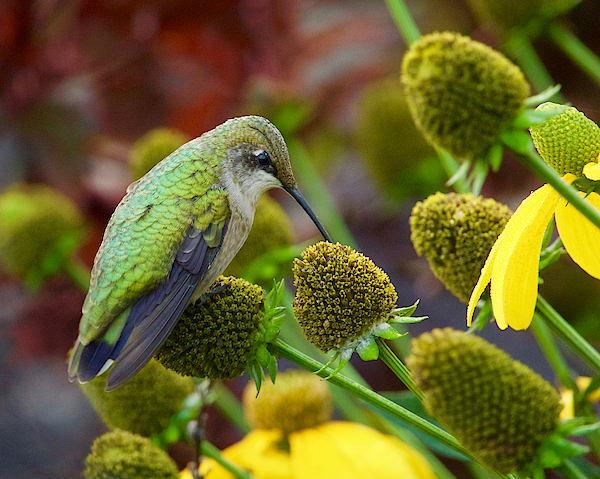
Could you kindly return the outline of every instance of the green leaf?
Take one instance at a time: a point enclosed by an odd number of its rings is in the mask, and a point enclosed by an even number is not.
[[[396,339],[404,336],[409,333],[401,333],[399,332],[391,326],[390,325],[386,325],[377,330],[376,334],[375,335],[384,339]]]
[[[277,372],[277,361],[275,357],[276,356],[271,355],[270,360],[267,366],[267,370],[271,379],[272,382],[275,383]]]
[[[369,336],[365,341],[361,341],[356,348],[357,353],[358,353],[362,360],[366,361],[375,360],[379,357],[379,349],[373,337]]]
[[[561,86],[562,85],[558,84],[550,87],[536,95],[527,98],[524,103],[527,107],[535,106],[542,103],[547,101],[561,90]]]
[[[257,349],[255,354],[258,364],[263,367],[267,367],[269,363],[271,356],[271,354],[263,343]]]
[[[504,144],[509,148],[517,152],[525,155],[528,151],[531,138],[527,132],[522,130],[511,130],[501,134],[501,139]]]

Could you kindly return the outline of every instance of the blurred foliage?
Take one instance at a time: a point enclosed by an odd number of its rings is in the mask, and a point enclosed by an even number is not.
[[[301,142],[326,181],[334,201],[366,254],[372,254],[398,287],[400,298],[420,296],[436,326],[457,325],[465,308],[439,288],[428,267],[422,267],[410,243],[407,218],[416,194],[422,198],[444,185],[440,165],[422,149],[407,155],[415,127],[401,122],[401,90],[393,91],[406,45],[382,0],[223,0],[219,2],[187,2],[183,0],[76,0],[67,2],[3,0],[0,7],[0,191],[15,183],[43,183],[69,197],[77,206],[90,233],[67,248],[90,267],[109,217],[131,180],[127,164],[134,142],[154,128],[167,127],[193,139],[231,116],[262,113],[271,119],[289,140]],[[3,394],[10,398],[5,404],[22,404],[21,374],[10,374],[12,366],[28,367],[31,357],[55,358],[57,375],[32,385],[37,399],[49,384],[64,386],[63,363],[69,341],[75,340],[83,295],[62,276],[47,280],[36,297],[21,292],[21,281],[5,266],[0,273]],[[505,36],[528,23],[528,28],[556,18],[593,52],[600,53],[600,38],[597,34],[600,3],[593,0],[574,1],[549,15],[520,16],[521,7],[566,5],[565,0],[522,2],[508,11],[515,19],[492,18],[491,0],[426,0],[409,2],[409,8],[422,33],[453,30],[503,51]],[[8,416],[35,421],[0,433],[0,443],[15,444],[22,453],[13,459],[31,462],[19,470],[21,478],[40,468],[42,477],[78,477],[92,438],[98,435],[98,421],[80,412],[48,418],[48,408],[39,407],[19,416],[9,409]],[[596,284],[585,284],[567,257],[543,271],[542,293],[592,341],[598,339]],[[600,118],[600,90],[572,60],[537,30],[531,41],[553,83],[561,83],[564,97],[597,123]],[[536,179],[519,171],[515,179],[514,162],[504,161],[499,171],[488,178],[482,193],[514,206],[539,184]],[[255,277],[289,274],[290,247],[269,252],[258,273],[256,264],[243,266]],[[282,240],[290,245],[314,234],[314,225],[300,219],[283,199],[281,204],[296,229]],[[221,448],[233,442],[232,433],[220,420],[210,419],[206,435]],[[72,417],[78,428],[72,448],[58,434]],[[371,179],[396,201],[392,207],[371,191]],[[371,364],[363,373],[368,380],[384,381],[382,370]],[[320,198],[309,198],[317,213]],[[458,478],[471,476],[458,466]],[[524,347],[522,342],[510,342],[505,347]],[[64,457],[72,457],[75,465],[64,464]]]

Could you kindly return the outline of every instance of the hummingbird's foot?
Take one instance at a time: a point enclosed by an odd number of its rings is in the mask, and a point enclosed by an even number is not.
[[[219,293],[223,291],[227,288],[231,286],[229,282],[226,282],[214,288],[207,291],[204,296],[205,300],[209,298],[211,296]]]

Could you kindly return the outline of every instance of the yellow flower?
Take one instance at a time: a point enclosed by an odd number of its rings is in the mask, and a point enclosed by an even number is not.
[[[559,234],[566,249],[573,260],[590,275],[600,279],[600,250],[596,247],[600,242],[600,231],[586,218],[549,185],[545,185],[530,194],[521,204],[509,220],[494,245],[484,265],[479,280],[472,293],[467,307],[467,323],[470,327],[474,310],[480,297],[487,285],[491,282],[490,294],[495,318],[499,328],[505,329],[509,326],[516,330],[526,329],[531,323],[537,299],[539,258],[545,230],[554,213]],[[599,173],[600,163],[590,163],[585,166],[583,174],[593,181]],[[592,191],[586,198],[594,206],[600,209],[600,195]],[[568,173],[562,178],[569,183],[576,179],[575,175]]]
[[[560,415],[560,420],[566,420],[574,418],[574,390],[561,387],[560,389],[561,401],[563,405]],[[591,383],[592,378],[585,376],[578,376],[575,381],[577,387],[579,391],[585,391]],[[600,387],[587,394],[587,399],[591,404],[600,401]]]
[[[256,479],[315,479],[328,478],[361,479],[365,477],[376,477],[412,479],[436,479],[425,459],[410,447],[394,437],[383,434],[367,426],[350,422],[330,421],[332,410],[330,393],[327,384],[316,375],[303,371],[289,370],[277,375],[276,384],[264,383],[257,397],[255,385],[249,384],[243,395],[244,414],[254,429],[239,442],[224,450],[223,455],[240,467],[251,472]],[[199,472],[207,479],[233,479],[233,475],[211,458],[201,463]],[[180,478],[190,479],[190,474],[183,471]]]
[[[252,431],[240,442],[224,450],[224,455],[243,468],[251,471],[256,479],[293,479],[352,478],[376,477],[412,479],[436,479],[426,461],[413,449],[392,436],[388,436],[366,426],[351,422],[333,421],[314,427],[293,432],[289,436],[289,452],[279,449],[284,434],[276,429],[267,430],[259,429]],[[215,460],[208,459],[202,463],[200,470],[205,475],[205,479],[234,479],[233,475],[217,464]],[[183,471],[180,478],[190,478],[189,472]]]

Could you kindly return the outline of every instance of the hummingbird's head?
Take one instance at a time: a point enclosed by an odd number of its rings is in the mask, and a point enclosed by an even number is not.
[[[297,183],[292,171],[288,150],[282,135],[276,127],[267,119],[259,116],[245,116],[228,120],[221,127],[227,142],[227,158],[230,170],[233,174],[232,181],[238,184],[245,197],[255,204],[266,190],[278,187],[287,191],[304,209],[327,240],[331,241],[327,233],[306,201],[298,188]]]

